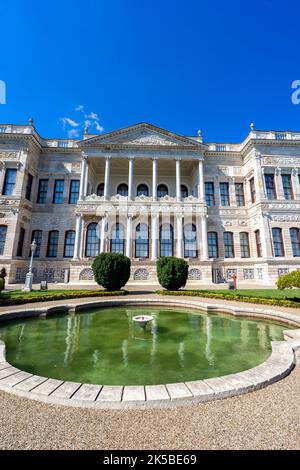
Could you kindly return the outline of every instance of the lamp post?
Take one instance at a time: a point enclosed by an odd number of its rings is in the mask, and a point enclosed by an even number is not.
[[[37,246],[35,239],[34,239],[30,246],[31,248],[31,255],[29,269],[27,274],[26,275],[26,279],[25,284],[23,288],[23,292],[24,291],[30,292],[32,290],[33,276],[32,268],[33,262],[33,257],[36,250]]]

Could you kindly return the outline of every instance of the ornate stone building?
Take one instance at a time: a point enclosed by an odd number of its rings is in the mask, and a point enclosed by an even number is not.
[[[0,201],[0,249],[1,265],[7,269],[9,283],[23,282],[28,268],[31,242],[35,238],[37,245],[34,262],[35,280],[64,281],[69,277],[70,281],[92,280],[91,265],[93,258],[98,252],[109,251],[123,252],[132,259],[131,279],[141,282],[156,280],[155,261],[160,256],[172,255],[189,259],[189,279],[198,283],[222,282],[236,273],[238,280],[250,280],[259,284],[274,283],[278,275],[299,267],[300,255],[300,132],[255,131],[253,126],[244,141],[238,144],[204,143],[201,136],[184,137],[146,123],[142,123],[102,135],[85,134],[81,140],[44,139],[37,132],[31,120],[28,125],[0,125],[0,156],[1,160]]]

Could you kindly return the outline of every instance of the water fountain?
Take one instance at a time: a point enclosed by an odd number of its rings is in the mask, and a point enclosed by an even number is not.
[[[151,315],[138,315],[133,317],[132,320],[138,324],[141,328],[146,329],[147,324],[151,321],[152,321],[154,317]]]

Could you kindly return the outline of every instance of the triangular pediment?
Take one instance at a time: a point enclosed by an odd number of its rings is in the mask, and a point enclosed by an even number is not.
[[[176,147],[198,148],[203,146],[203,144],[188,138],[165,130],[147,123],[142,123],[105,134],[88,138],[81,142],[81,146],[100,145],[110,145],[136,147],[149,147],[153,146]]]

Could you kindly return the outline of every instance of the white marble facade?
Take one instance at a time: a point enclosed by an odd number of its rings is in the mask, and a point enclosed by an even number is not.
[[[96,252],[121,251],[132,259],[131,279],[141,283],[156,281],[155,264],[158,257],[171,254],[186,258],[189,263],[189,278],[192,283],[222,282],[235,273],[239,280],[273,285],[279,274],[300,267],[300,133],[292,132],[257,131],[252,128],[243,142],[239,144],[205,143],[201,136],[184,137],[146,123],[142,123],[102,135],[85,134],[81,140],[44,139],[38,134],[31,120],[28,125],[0,125],[0,249],[1,265],[7,269],[9,283],[23,282],[28,266],[31,240],[36,237],[39,247],[34,262],[35,280],[62,281],[91,281],[91,263]]]

